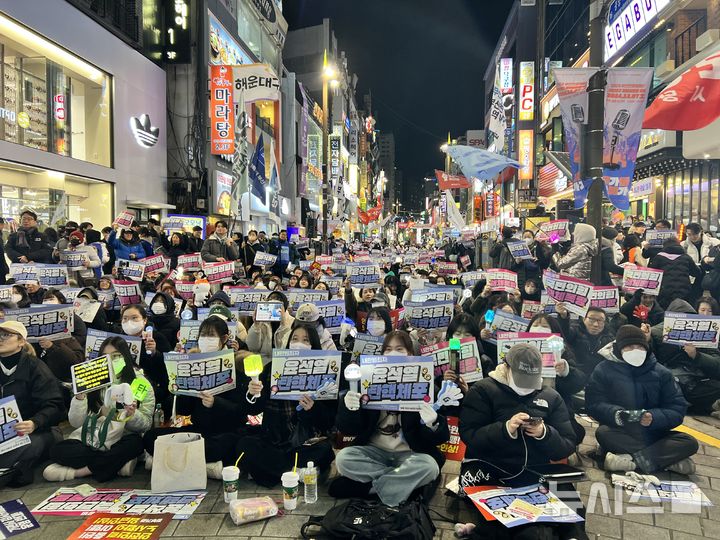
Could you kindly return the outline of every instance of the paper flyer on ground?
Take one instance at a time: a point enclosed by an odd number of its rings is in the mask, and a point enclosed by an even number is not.
[[[655,502],[667,502],[706,506],[712,506],[712,503],[698,486],[694,483],[690,481],[669,481],[661,480],[659,484],[637,481],[625,476],[618,474],[612,474],[611,480],[612,485],[624,488],[627,493],[643,499],[649,499]]]
[[[89,517],[69,536],[67,540],[101,540],[105,539],[120,540],[158,540],[164,530],[174,518],[172,514],[119,515],[110,513],[98,513]]]
[[[20,498],[0,503],[0,539],[8,539],[40,527],[37,521]]]

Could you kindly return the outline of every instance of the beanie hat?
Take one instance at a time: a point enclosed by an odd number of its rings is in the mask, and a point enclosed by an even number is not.
[[[617,332],[615,341],[613,347],[613,352],[617,358],[622,358],[622,349],[631,345],[641,345],[649,352],[649,345],[644,332],[639,328],[633,325],[622,325]]]
[[[613,240],[616,239],[619,233],[618,232],[615,228],[611,227],[603,227],[602,232],[602,237],[609,240]]]

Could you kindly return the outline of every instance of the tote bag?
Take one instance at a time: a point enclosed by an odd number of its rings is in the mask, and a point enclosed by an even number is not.
[[[201,435],[194,433],[177,433],[158,437],[155,442],[151,480],[151,491],[156,492],[164,492],[198,490],[206,489],[207,478],[205,458],[204,441]]]

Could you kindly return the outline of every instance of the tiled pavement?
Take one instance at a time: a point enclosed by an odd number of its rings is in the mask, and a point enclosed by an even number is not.
[[[598,490],[592,482],[600,482],[608,486],[610,504],[605,507],[598,502],[587,516],[587,530],[590,537],[598,539],[613,538],[673,540],[698,540],[702,538],[720,538],[720,448],[702,444],[696,459],[697,473],[689,478],[698,484],[715,505],[686,513],[670,513],[670,504],[636,503],[616,509],[615,496],[605,472],[597,468],[590,458],[582,457],[590,481],[578,484],[578,490],[587,507],[590,490]],[[237,527],[231,521],[221,493],[219,481],[209,480],[207,496],[191,518],[185,521],[173,521],[162,535],[176,539],[221,538],[243,540],[260,539],[288,539],[299,538],[299,530],[309,515],[320,515],[336,504],[336,500],[329,498],[323,485],[319,486],[319,498],[317,503],[309,505],[300,502],[296,511],[283,516]],[[40,516],[41,529],[21,535],[23,540],[38,538],[52,540],[65,538],[80,525],[84,518]],[[431,502],[431,508],[446,516],[465,522],[479,518],[479,514],[455,499],[445,495],[443,490],[437,493]],[[45,482],[39,474],[36,483],[26,490],[2,490],[0,501],[19,497],[31,508],[52,493],[59,485]],[[139,466],[133,478],[121,478],[98,487],[129,487],[149,489],[149,474]],[[684,425],[720,439],[720,421],[705,417],[688,418]],[[266,490],[243,478],[240,489],[241,495],[268,494],[279,501],[280,489]],[[435,539],[448,540],[453,538],[453,524],[434,519],[438,530]],[[459,469],[458,463],[450,462],[443,469],[443,485],[454,479]],[[595,448],[594,429],[591,425],[580,452],[586,454]],[[657,507],[654,513],[640,513],[639,510],[651,511],[653,506]],[[628,503],[628,495],[623,495],[623,503]],[[75,485],[83,482],[75,481],[64,485]]]

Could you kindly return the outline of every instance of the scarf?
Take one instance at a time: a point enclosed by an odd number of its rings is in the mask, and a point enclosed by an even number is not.
[[[17,229],[17,242],[16,246],[20,248],[25,248],[29,249],[30,247],[27,238],[30,235],[34,235],[38,229],[35,227],[24,228],[22,227]]]

